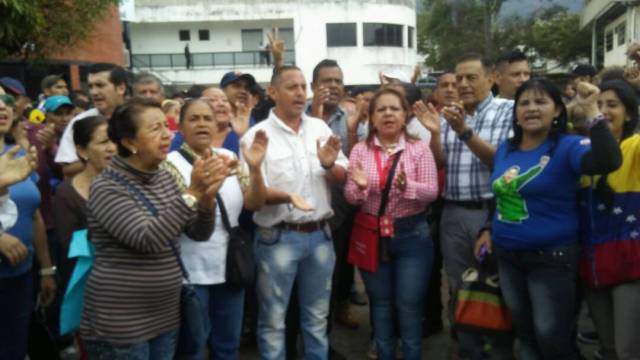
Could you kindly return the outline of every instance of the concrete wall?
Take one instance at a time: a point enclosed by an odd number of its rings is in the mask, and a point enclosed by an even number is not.
[[[209,1],[137,0],[134,19],[131,24],[132,54],[183,53],[185,42],[179,41],[178,29],[191,29],[190,51],[194,53],[205,52],[242,51],[241,30],[262,28],[265,34],[272,27],[292,27],[294,32],[295,52],[295,62],[303,71],[310,82],[313,67],[324,58],[337,59],[344,71],[346,85],[376,83],[378,79],[378,72],[392,67],[400,69],[410,75],[416,62],[416,39],[414,30],[413,48],[407,48],[407,26],[416,27],[415,0],[342,0],[309,0],[287,1],[282,0],[258,1],[233,1],[229,0]],[[363,47],[363,22],[398,24],[403,26],[403,47]],[[327,47],[326,23],[356,23],[358,45],[354,47]],[[188,82],[192,76],[180,71],[159,70],[163,75],[175,82]],[[221,69],[195,69],[204,76],[195,76],[195,80],[214,77]],[[257,68],[257,81],[268,82],[270,75],[270,69]],[[197,29],[210,29],[211,40],[204,42],[198,40]],[[255,72],[251,67],[236,70]]]

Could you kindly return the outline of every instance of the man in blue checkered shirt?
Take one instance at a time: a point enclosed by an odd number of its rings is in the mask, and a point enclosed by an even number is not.
[[[495,148],[508,137],[512,127],[513,109],[513,100],[494,98],[490,90],[494,82],[491,66],[480,54],[471,53],[464,56],[457,62],[455,70],[457,86],[461,103],[446,104],[442,111],[440,144],[431,145],[438,163],[444,165],[446,177],[444,192],[445,204],[441,220],[441,240],[444,264],[453,299],[462,284],[462,274],[468,267],[477,267],[473,252],[473,247],[479,231],[485,223],[489,215],[489,202],[492,197],[490,186],[491,169],[484,165],[484,161],[492,162]],[[483,358],[483,347],[486,339],[492,343],[491,359],[513,358],[512,342],[510,337],[487,339],[458,331],[460,358],[474,360]],[[475,157],[474,152],[480,155]]]

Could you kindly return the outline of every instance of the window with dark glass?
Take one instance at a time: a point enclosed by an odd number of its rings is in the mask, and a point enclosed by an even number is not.
[[[613,31],[607,31],[605,35],[605,45],[606,51],[611,51],[613,48],[613,44],[614,36]]]
[[[326,24],[327,44],[328,47],[357,46],[356,27],[356,23],[332,23],[330,24]]]
[[[408,48],[413,48],[413,41],[415,29],[414,27],[410,27],[409,25],[408,30],[408,39],[407,37],[408,43]]]
[[[403,46],[402,35],[402,25],[378,23],[363,23],[363,42],[364,46],[388,46],[401,47]]]
[[[179,30],[179,37],[180,41],[190,41],[190,31],[188,30]]]
[[[199,30],[198,33],[200,42],[201,41],[208,41],[210,38],[210,34],[209,30],[205,30],[207,29],[203,30]]]
[[[616,26],[615,30],[617,38],[617,46],[624,45],[626,36],[626,26],[625,22],[622,22],[622,23],[617,26]]]

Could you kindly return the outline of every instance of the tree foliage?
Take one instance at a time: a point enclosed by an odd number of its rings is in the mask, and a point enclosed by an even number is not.
[[[112,5],[118,5],[118,0],[0,0],[0,13],[2,17],[0,24],[0,58],[33,56],[42,57],[55,52],[60,52],[71,46],[75,46],[89,35],[93,27],[94,22],[106,15]]]
[[[427,55],[426,64],[439,69],[450,67],[458,56],[471,51],[483,53],[490,58],[502,52],[516,48],[520,48],[527,53],[544,60],[554,60],[562,64],[566,64],[581,57],[588,57],[590,53],[590,34],[588,30],[579,31],[579,15],[569,13],[565,7],[554,6],[534,12],[527,16],[512,15],[495,22],[490,18],[499,12],[501,3],[494,2],[489,12],[487,2],[479,0],[467,1],[425,0],[425,11],[418,16],[418,44],[420,52]],[[491,30],[489,34],[485,32],[487,28]]]

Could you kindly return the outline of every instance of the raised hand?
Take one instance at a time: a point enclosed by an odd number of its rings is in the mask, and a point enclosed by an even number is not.
[[[312,101],[311,110],[313,116],[318,118],[322,118],[324,113],[324,103],[329,99],[330,93],[330,89],[320,86],[319,85],[318,89],[314,92]]]
[[[9,234],[6,233],[0,236],[0,252],[8,261],[11,266],[15,266],[19,264],[25,260],[28,256],[29,252],[26,246],[17,238]]]
[[[598,87],[590,83],[586,82],[581,82],[577,84],[576,91],[576,95],[574,99],[575,105],[586,115],[587,119],[591,119],[595,117],[599,112],[597,104],[597,101],[600,91]]]
[[[356,104],[355,111],[349,114],[347,120],[347,126],[348,132],[356,133],[359,124],[361,120],[361,111],[364,106],[365,101],[362,95],[358,95],[356,98]]]
[[[368,186],[368,174],[363,168],[362,164],[359,162],[354,166],[350,167],[349,171],[352,179],[357,186],[361,189],[366,189]]]
[[[231,124],[234,131],[240,138],[245,134],[248,129],[250,125],[250,120],[252,111],[256,104],[254,99],[251,95],[246,102],[239,100],[235,102],[236,115],[231,119]]]
[[[0,189],[11,185],[21,181],[28,177],[37,166],[37,151],[34,146],[30,147],[27,155],[19,158],[15,158],[18,152],[21,148],[19,146],[15,146],[0,157]]]
[[[290,203],[296,208],[302,211],[309,212],[309,211],[313,211],[314,209],[304,198],[299,195],[295,193],[289,193],[289,195]]]
[[[327,169],[333,166],[340,152],[341,148],[341,142],[339,136],[333,135],[327,140],[323,146],[320,145],[320,140],[317,140],[317,155],[323,168]]]
[[[420,122],[432,135],[436,135],[440,134],[441,127],[440,120],[440,116],[434,106],[430,103],[425,104],[422,100],[420,100],[413,104],[413,111],[417,118]]]
[[[41,145],[45,149],[50,149],[53,144],[53,141],[56,135],[55,129],[55,125],[52,123],[48,123],[41,129],[36,133],[36,138]]]
[[[274,61],[274,67],[277,68],[284,66],[284,60],[285,44],[283,40],[278,38],[277,32],[267,32],[267,36],[270,46],[271,51]]]
[[[211,188],[215,181],[221,177],[225,178],[226,176],[227,168],[224,161],[221,157],[212,157],[210,150],[206,150],[204,156],[194,162],[191,174],[191,183],[187,191],[189,193],[193,195],[201,206],[207,208],[212,208],[215,194],[210,192]]]
[[[395,182],[395,184],[398,188],[399,189],[404,192],[406,189],[407,182],[407,178],[404,165],[404,162],[400,162],[400,171],[397,176]]]
[[[445,119],[456,133],[461,133],[465,128],[465,120],[464,109],[461,103],[452,103],[443,108],[443,115]]]
[[[253,142],[250,147],[247,148],[245,144],[241,144],[241,149],[244,160],[247,164],[251,170],[259,169],[265,157],[268,145],[269,140],[264,130],[258,130],[255,135]]]

